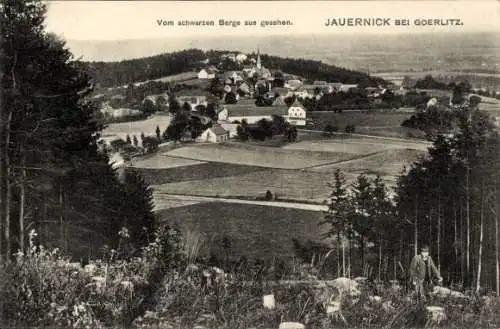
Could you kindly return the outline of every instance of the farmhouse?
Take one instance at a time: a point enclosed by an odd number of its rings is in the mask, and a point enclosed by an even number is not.
[[[208,102],[208,98],[211,96],[209,92],[202,90],[196,89],[192,90],[188,89],[183,89],[176,93],[176,99],[182,107],[186,101],[193,109],[198,106],[201,105],[207,106]]]
[[[342,84],[340,87],[340,91],[347,92],[351,89],[357,88],[358,86],[358,84]]]
[[[272,120],[272,116],[281,116],[292,125],[305,126],[306,118],[306,111],[302,105],[297,101],[289,108],[285,105],[277,105],[262,107],[258,107],[254,105],[250,105],[246,106],[241,104],[226,105],[222,111],[218,115],[218,120],[221,122],[229,122],[227,123],[240,122],[245,119],[249,125],[257,122],[262,119]]]
[[[302,81],[297,79],[290,79],[285,82],[284,87],[292,90],[296,90],[298,88],[302,85]]]
[[[169,102],[168,101],[169,99],[169,95],[166,93],[162,93],[164,94],[159,94],[146,96],[143,100],[143,103],[147,100],[151,101],[155,105],[159,97],[163,97],[165,101]]]
[[[241,53],[236,56],[236,60],[238,63],[242,63],[246,61],[248,57],[247,55]]]
[[[238,90],[242,93],[246,95],[247,94],[251,94],[251,90],[250,85],[245,82],[243,82],[238,86]]]
[[[198,73],[198,79],[214,79],[215,77],[215,73],[212,69],[208,68],[206,69],[201,69]]]
[[[246,120],[250,124],[255,123],[262,119],[266,119],[271,120],[273,115],[283,116],[286,119],[288,115],[288,110],[286,106],[258,107],[254,105],[253,107],[247,106],[238,106],[226,105],[224,109],[219,113],[218,117],[219,121],[227,122],[231,123],[235,121],[241,122],[242,120]]]
[[[193,109],[200,105],[202,105],[207,106],[208,102],[207,101],[207,97],[205,96],[179,96],[178,95],[177,100],[181,106],[185,103],[188,103],[191,107]]]
[[[273,103],[272,106],[286,106],[285,97],[281,96],[280,96],[276,98]]]
[[[214,124],[212,127],[208,128],[197,138],[197,142],[202,142],[217,143],[226,141],[229,139],[230,135],[229,131],[225,130],[220,124]]]
[[[288,112],[288,121],[291,125],[300,126],[305,126],[306,124],[306,111],[302,104],[297,100],[295,100],[295,102],[289,107]]]
[[[224,76],[224,82],[229,82],[229,84],[235,84],[240,81],[243,81],[242,72],[238,71],[226,71],[228,72],[224,72],[223,78]]]

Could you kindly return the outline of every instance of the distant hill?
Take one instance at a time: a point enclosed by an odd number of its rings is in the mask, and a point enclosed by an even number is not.
[[[129,83],[156,79],[172,75],[195,70],[200,67],[200,62],[207,58],[213,60],[224,52],[218,51],[206,51],[195,49],[190,49],[181,51],[147,57],[116,62],[80,62],[83,68],[87,69],[92,77],[103,87],[112,87],[125,85]],[[269,56],[262,54],[263,65],[268,68],[281,70],[290,74],[301,76],[310,80],[321,80],[331,82],[354,83],[361,83],[367,85],[376,85],[384,82],[383,78],[372,77],[365,73],[326,64],[320,61],[301,59],[283,58],[275,56]]]

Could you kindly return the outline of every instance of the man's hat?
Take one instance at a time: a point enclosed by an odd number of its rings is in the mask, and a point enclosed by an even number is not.
[[[421,249],[422,252],[429,252],[429,247],[426,245],[424,245]]]

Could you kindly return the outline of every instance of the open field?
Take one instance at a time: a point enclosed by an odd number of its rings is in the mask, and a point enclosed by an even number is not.
[[[164,155],[158,155],[154,154],[156,155],[142,158],[134,158],[128,166],[136,168],[153,169],[160,169],[182,167],[203,164],[204,162],[194,160],[172,157]]]
[[[176,149],[166,153],[166,155],[204,161],[222,162],[236,164],[243,164],[253,166],[288,169],[297,169],[349,159],[351,155],[343,151],[315,152],[305,149],[299,149],[295,150],[291,149],[273,148],[247,145],[236,143],[229,144],[205,145],[194,146]]]
[[[263,198],[267,190],[271,191],[279,199],[303,200],[321,203],[328,199],[332,189],[328,184],[333,181],[333,174],[329,172],[320,172],[297,170],[273,169],[264,169],[262,170],[240,175],[214,178],[210,179],[189,181],[158,185],[151,186],[157,191],[161,193],[184,194],[191,194],[203,196]],[[345,172],[346,178],[350,181],[354,181],[356,176]]]
[[[400,149],[389,150],[383,151],[370,155],[332,165],[318,166],[309,170],[316,172],[329,173],[333,174],[338,169],[351,174],[372,173],[377,173],[383,176],[396,176],[400,174],[404,166],[408,167],[412,163],[417,160],[420,156],[424,156],[426,153],[420,150]]]
[[[330,111],[326,112],[312,112],[308,113],[308,118],[312,119],[314,123],[312,126],[308,126],[308,129],[319,130],[323,131],[326,125],[329,124],[338,127],[339,131],[343,131],[346,125],[350,125],[370,127],[391,126],[400,126],[402,122],[410,117],[411,113],[399,112],[376,112],[372,113],[368,112],[354,112],[345,111],[341,113],[336,113]]]
[[[357,133],[376,136],[401,138],[418,139],[425,140],[426,136],[425,132],[420,130],[406,127],[398,126],[389,126],[385,127],[357,127],[356,129]]]
[[[458,71],[436,70],[427,70],[423,71],[414,72],[408,71],[381,72],[372,73],[371,75],[385,79],[398,76],[404,77],[405,76],[416,78],[422,78],[428,75],[432,75],[433,77],[442,76],[451,76],[449,77],[458,76],[466,76],[489,77],[493,77],[500,78],[500,72],[494,72],[488,73],[484,72],[464,71]]]
[[[328,139],[313,141],[306,141],[290,144],[283,148],[287,150],[305,150],[323,152],[334,152],[343,154],[345,153],[361,155],[365,155],[387,150],[392,149],[412,149],[426,151],[430,143],[424,142],[399,139],[381,138],[360,138],[344,139]]]
[[[173,159],[177,161],[198,161],[180,158],[176,158],[160,155],[155,155],[151,162],[158,160],[158,168],[136,166],[135,168],[130,168],[130,170],[135,170],[141,173],[148,184],[155,185],[180,182],[200,181],[221,177],[235,176],[262,170],[262,168],[253,166],[233,164],[220,162],[199,162],[200,164],[189,165],[185,166],[169,166],[166,164],[162,169],[161,164],[162,159],[166,158]]]
[[[212,202],[174,208],[157,212],[163,221],[176,225],[184,231],[197,232],[204,236],[205,246],[201,247],[201,252],[206,255],[212,253],[219,256],[223,256],[222,240],[225,236],[230,240],[231,246],[230,252],[232,257],[239,257],[245,255],[250,258],[255,257],[267,259],[274,257],[293,256],[294,252],[292,239],[320,241],[322,235],[326,230],[327,226],[319,227],[319,223],[323,220],[323,214],[319,212],[262,206]]]
[[[133,83],[137,86],[144,84],[151,81],[162,82],[166,82],[175,83],[184,82],[190,80],[197,79],[197,73],[195,72],[184,72],[179,74],[167,76],[152,80],[144,81]]]
[[[167,128],[170,123],[171,119],[169,115],[153,115],[145,120],[129,122],[115,123],[110,124],[103,130],[102,135],[104,138],[108,135],[121,135],[125,134],[135,135],[139,135],[143,133],[147,135],[155,134],[156,127],[158,126],[163,131]]]

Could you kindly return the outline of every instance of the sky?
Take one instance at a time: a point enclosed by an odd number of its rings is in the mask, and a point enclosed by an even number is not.
[[[46,27],[49,32],[53,32],[69,40],[120,40],[162,38],[180,38],[193,36],[248,35],[262,36],[267,35],[300,34],[367,33],[460,32],[500,31],[500,1],[482,1],[465,0],[461,1],[288,1],[262,1],[139,1],[48,1],[48,9]],[[347,18],[388,18],[390,26],[366,27],[326,26],[327,21],[332,18],[337,20]],[[215,20],[216,27],[204,26],[160,26],[157,20],[172,20],[176,23],[181,20]],[[463,25],[455,26],[415,26],[415,19],[460,19]],[[260,27],[261,20],[290,20],[294,25]],[[240,26],[218,26],[219,19],[242,22]],[[394,26],[395,19],[408,19],[411,26]],[[244,26],[245,20],[256,21],[257,26]]]

